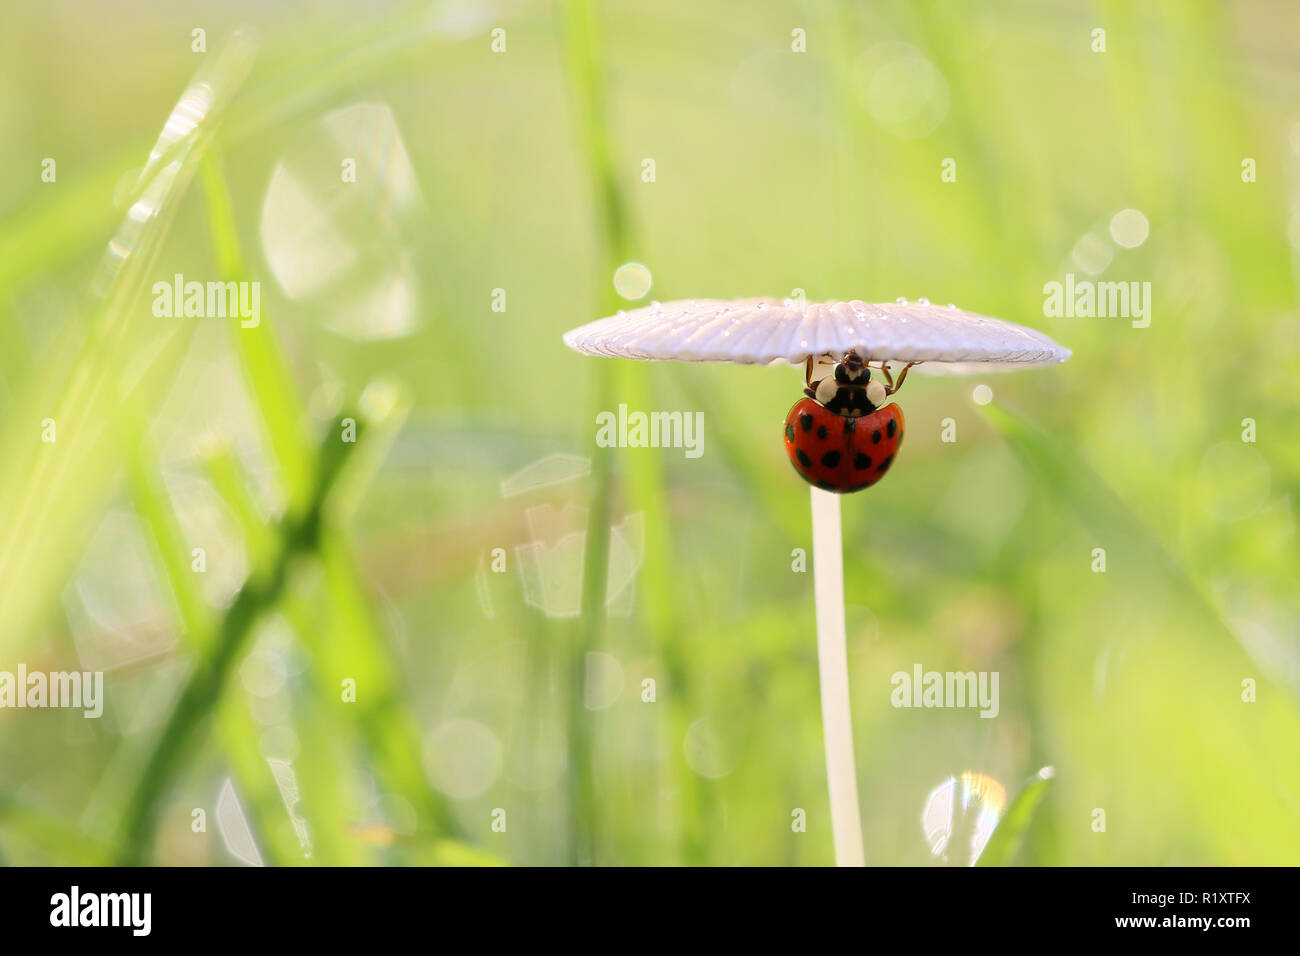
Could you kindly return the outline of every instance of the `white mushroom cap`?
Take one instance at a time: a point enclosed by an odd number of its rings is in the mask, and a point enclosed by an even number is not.
[[[830,354],[837,357],[852,349],[865,360],[898,363],[919,362],[915,372],[961,374],[1002,369],[1055,365],[1066,360],[1072,353],[1037,330],[928,301],[875,304],[860,301],[813,303],[764,299],[726,301],[701,299],[659,303],[588,323],[565,334],[565,345],[587,355],[649,360],[716,361],[745,364],[802,363],[809,357]]]

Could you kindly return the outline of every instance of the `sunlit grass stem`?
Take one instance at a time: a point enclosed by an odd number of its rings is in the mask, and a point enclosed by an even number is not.
[[[582,617],[569,661],[569,725],[570,747],[569,764],[571,863],[595,863],[594,836],[598,829],[595,815],[593,726],[585,705],[586,662],[589,653],[598,647],[604,630],[610,531],[611,464],[609,451],[595,446],[593,433],[592,458],[593,499],[589,515],[583,564]],[[629,245],[626,209],[614,172],[607,134],[605,94],[598,49],[598,36],[592,5],[586,0],[568,0],[563,8],[571,86],[590,180],[594,185],[593,203],[599,226],[601,249],[599,275],[611,278]],[[594,370],[593,405],[589,421],[612,404],[615,373],[610,363],[598,363]],[[601,299],[603,305],[616,306],[612,285],[607,283]]]

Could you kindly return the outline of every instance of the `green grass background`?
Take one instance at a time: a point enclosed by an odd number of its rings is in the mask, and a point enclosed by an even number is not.
[[[609,279],[619,262],[639,260],[653,271],[651,298],[781,296],[948,301],[1038,327],[1075,351],[1062,368],[975,379],[911,378],[901,397],[909,432],[893,478],[844,502],[850,667],[864,839],[869,863],[934,863],[919,820],[928,792],[963,770],[991,775],[1014,797],[1043,765],[1055,781],[1014,817],[1024,843],[1006,860],[1038,864],[1293,864],[1300,859],[1300,568],[1294,511],[1300,463],[1296,431],[1300,21],[1289,3],[722,3],[343,4],[24,4],[6,13],[0,116],[0,669],[82,670],[88,640],[145,649],[109,671],[104,719],[59,710],[0,710],[0,854],[10,863],[234,863],[215,823],[217,794],[229,777],[267,863],[830,863],[810,574],[792,572],[792,549],[810,549],[806,490],[785,461],[778,425],[802,383],[794,370],[628,364],[578,357],[559,342],[563,331],[620,307]],[[318,144],[321,116],[359,102],[390,107],[424,202],[357,273],[368,279],[402,256],[418,285],[416,330],[393,341],[357,341],[330,331],[332,298],[292,299],[274,280],[261,236],[264,197],[277,162],[291,156],[332,176],[340,158]],[[92,284],[166,116],[201,67],[223,99],[176,154],[176,181],[108,287]],[[1101,280],[1152,282],[1152,322],[1042,316],[1043,284],[1076,272],[1071,250],[1090,232],[1114,254]],[[545,507],[582,532],[581,616],[550,618],[526,601],[518,548]],[[262,327],[152,316],[149,285],[173,275],[262,281]],[[706,412],[705,454],[593,448],[595,411],[631,407]],[[923,667],[1000,672],[1001,714],[892,708],[890,675]],[[876,69],[900,48],[905,43],[943,78],[941,121],[926,135],[904,139],[880,112],[915,90],[873,87]],[[592,459],[588,476],[505,498],[501,481],[553,453]],[[639,565],[629,591],[603,610],[609,527],[630,517]],[[312,852],[307,858],[266,757],[290,753]],[[589,654],[621,671],[621,693],[585,706]],[[1151,236],[1135,250],[1110,241],[1112,215],[1140,208]],[[202,541],[186,528],[197,496],[214,516]],[[88,594],[100,602],[101,627],[78,616]],[[194,546],[208,548],[207,577],[189,569]],[[992,406],[971,403],[977,380],[994,387]],[[345,417],[359,423],[355,445],[337,440]],[[507,572],[487,572],[493,548],[506,549]],[[40,181],[42,158],[57,159],[57,182]],[[506,29],[507,52],[490,51],[492,28]],[[940,181],[944,158],[957,159],[957,182]],[[206,29],[207,53],[190,51],[194,28]]]

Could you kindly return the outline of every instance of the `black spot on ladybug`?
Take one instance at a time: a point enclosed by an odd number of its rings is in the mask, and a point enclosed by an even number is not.
[[[882,461],[876,471],[883,472],[892,464],[893,455],[891,454]]]
[[[865,483],[850,487],[851,488],[847,489],[849,493],[853,493],[864,489],[870,486],[870,481]]]
[[[827,491],[837,491],[836,487],[832,484],[823,480],[818,480],[816,483],[817,487]]]
[[[870,457],[860,452],[855,454],[854,463],[854,468],[858,470],[865,470],[870,468],[872,461]]]
[[[828,452],[822,456],[821,461],[822,466],[829,468],[835,468],[839,465],[841,454],[838,450]]]
[[[795,433],[793,425],[794,424],[788,423],[785,426],[785,430],[786,440],[789,442],[793,442]]]
[[[826,428],[824,425],[818,427],[817,434],[818,438],[823,440],[828,437],[828,433]]]
[[[897,428],[897,422],[895,419],[891,419],[888,423],[887,428],[887,434],[891,439],[896,434]]]
[[[800,415],[800,425],[805,433],[811,431],[813,420],[812,415],[808,413],[804,413]]]
[[[812,462],[806,453],[801,449],[796,449],[796,455],[801,465],[805,468],[811,467]]]
[[[879,443],[882,437],[881,433],[878,429],[873,432],[872,439],[873,443]]]

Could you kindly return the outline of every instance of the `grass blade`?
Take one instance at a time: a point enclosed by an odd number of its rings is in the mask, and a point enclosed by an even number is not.
[[[154,747],[123,817],[121,828],[121,863],[132,865],[142,862],[153,829],[155,812],[160,799],[193,748],[197,730],[217,705],[227,680],[261,615],[278,604],[285,589],[291,564],[301,555],[316,549],[321,541],[321,519],[325,503],[353,444],[333,440],[331,436],[322,452],[320,470],[306,513],[288,517],[279,529],[279,548],[272,566],[263,574],[254,574],[226,613],[215,638],[197,664]]]
[[[1020,849],[1037,810],[1047,793],[1054,778],[1052,768],[1042,768],[1026,785],[1016,797],[1003,815],[975,865],[983,867],[1008,866],[1014,860]]]

